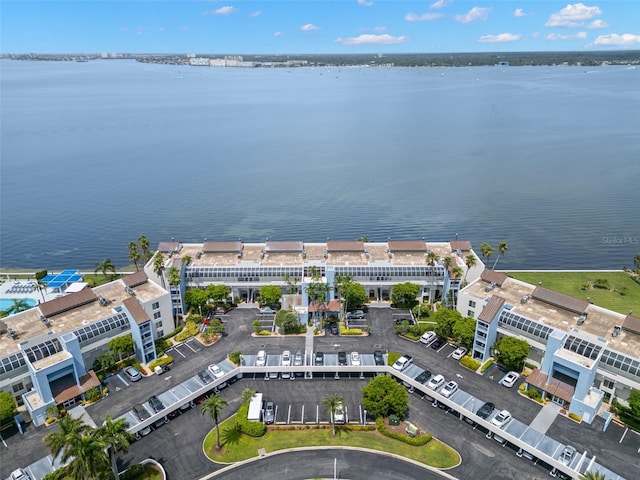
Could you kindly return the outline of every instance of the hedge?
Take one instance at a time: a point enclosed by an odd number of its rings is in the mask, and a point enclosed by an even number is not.
[[[165,356],[152,361],[148,366],[151,371],[153,371],[154,370],[156,366],[160,366],[172,364],[174,360],[173,357],[169,356]]]
[[[195,323],[187,320],[185,327],[186,328],[175,337],[175,341],[181,342],[199,333],[199,329]]]
[[[569,418],[570,418],[578,422],[581,422],[581,416],[577,414],[573,413],[570,413],[568,414]]]
[[[484,373],[494,362],[494,360],[493,359],[489,359],[482,365],[481,369],[481,373]]]
[[[236,416],[236,423],[241,429],[242,433],[248,435],[252,437],[261,437],[266,433],[267,429],[266,425],[260,421],[251,421],[247,420],[247,416],[249,407],[249,403],[245,403],[238,408]]]
[[[340,334],[344,336],[355,335],[362,335],[362,329],[358,328],[352,328],[348,329],[340,325]]]
[[[466,367],[473,371],[477,371],[477,370],[480,366],[480,361],[476,360],[469,356],[466,356],[461,359],[459,363],[465,367]]]
[[[376,420],[376,425],[377,429],[381,434],[390,438],[398,440],[403,442],[409,445],[416,446],[423,446],[427,444],[432,438],[432,434],[426,433],[418,437],[411,437],[407,435],[400,434],[386,430],[383,417],[378,417]]]

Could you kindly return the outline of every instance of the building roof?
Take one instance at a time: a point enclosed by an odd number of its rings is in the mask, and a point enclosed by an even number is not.
[[[533,298],[554,306],[559,307],[574,313],[581,314],[585,313],[589,305],[589,302],[558,292],[545,288],[541,286],[537,286],[532,294]]]
[[[393,252],[397,252],[399,251],[406,252],[410,251],[415,252],[427,252],[427,246],[425,240],[415,241],[406,241],[403,240],[399,241],[388,241],[388,248]]]
[[[471,249],[471,243],[470,241],[458,240],[454,240],[449,242],[451,247],[451,251],[455,251],[459,250],[463,252],[470,251]]]
[[[160,242],[158,246],[158,252],[164,253],[177,252],[180,250],[180,243],[178,242],[173,241],[171,242]]]
[[[55,400],[58,405],[75,398],[93,388],[96,388],[100,386],[100,381],[92,369],[91,371],[90,371],[79,379],[78,383],[75,382],[72,376],[64,377],[61,379],[55,381],[58,383],[53,393]]]
[[[549,379],[549,377],[538,369],[534,369],[526,379],[526,383],[545,391],[549,394],[560,398],[568,402],[571,402],[575,391],[574,387],[557,379],[553,378]]]
[[[488,302],[478,317],[478,320],[485,322],[490,324],[496,317],[498,313],[504,304],[505,303],[505,299],[497,295],[493,295]]]
[[[335,313],[340,311],[340,303],[337,299],[333,299],[328,302],[310,302],[308,309],[309,313],[316,312],[331,312]]]
[[[142,270],[138,271],[138,272],[128,275],[122,277],[122,281],[124,282],[125,286],[131,287],[135,287],[140,285],[148,281],[148,277],[146,273]]]
[[[267,252],[302,252],[304,248],[302,241],[268,241],[265,248]]]
[[[364,243],[360,241],[327,241],[327,252],[364,252]]]
[[[141,325],[151,320],[136,298],[131,297],[124,300],[123,303],[138,325]]]
[[[42,303],[38,307],[42,314],[47,317],[51,317],[64,312],[89,303],[96,301],[98,298],[91,288],[86,288],[78,292],[74,293]]]
[[[491,269],[485,268],[481,274],[481,280],[490,283],[495,283],[497,286],[502,287],[503,283],[507,280],[508,276],[504,273],[495,271]]]
[[[218,242],[206,242],[203,244],[202,253],[240,253],[243,248],[243,243],[240,241],[229,241],[225,242],[222,241]]]
[[[622,328],[624,330],[636,334],[640,334],[640,318],[635,317],[629,314],[625,318]]]

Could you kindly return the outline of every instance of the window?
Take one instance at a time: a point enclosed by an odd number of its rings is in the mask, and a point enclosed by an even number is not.
[[[153,318],[155,319],[159,319],[161,316],[161,312],[154,312],[154,314]]]
[[[472,310],[468,310],[467,315],[468,317],[473,318],[474,318],[475,312]]]
[[[164,334],[163,330],[157,330],[157,337],[160,338],[164,336]]]
[[[153,310],[157,310],[159,307],[159,302],[156,302],[152,304],[152,308]]]
[[[476,302],[471,300],[469,300],[469,302],[468,306],[472,308],[475,308],[476,306]]]
[[[15,384],[12,386],[13,392],[14,393],[24,390],[24,386],[22,382]]]
[[[610,380],[605,379],[604,381],[603,379],[602,385],[603,387],[608,389],[613,390],[615,385],[615,382]]]

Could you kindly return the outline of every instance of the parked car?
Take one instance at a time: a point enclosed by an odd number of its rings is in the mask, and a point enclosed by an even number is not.
[[[502,410],[491,420],[491,424],[492,424],[500,428],[503,428],[511,419],[512,418],[510,413],[506,410]]]
[[[385,365],[384,355],[382,351],[378,350],[377,350],[373,352],[375,365]]]
[[[302,352],[300,351],[296,351],[293,357],[293,366],[302,366],[304,362]]]
[[[443,397],[448,398],[454,393],[458,390],[458,384],[454,381],[450,381],[441,389],[440,393]]]
[[[142,377],[141,373],[135,367],[131,366],[128,366],[124,368],[124,372],[127,377],[128,377],[130,381],[134,382],[139,381]]]
[[[260,309],[260,314],[274,314],[278,313],[272,308],[268,306],[266,306]]]
[[[274,403],[270,401],[266,403],[264,417],[264,423],[266,424],[270,424],[274,423],[275,419],[275,410]]]
[[[255,366],[260,367],[264,367],[266,364],[266,353],[264,350],[260,350],[257,355],[256,358],[255,362]]]
[[[365,317],[364,312],[361,310],[354,310],[356,311],[347,312],[346,317],[348,319],[364,319]]]
[[[161,401],[156,397],[158,396],[153,396],[149,397],[148,401],[153,410],[157,413],[163,410],[165,407]]]
[[[436,350],[440,349],[446,342],[446,341],[444,338],[437,336],[435,340],[431,343],[430,347]]]
[[[133,406],[133,411],[136,416],[141,422],[150,418],[151,416],[150,412],[141,404],[137,404]]]
[[[573,446],[567,445],[563,450],[559,456],[558,459],[565,465],[569,466],[571,463],[576,453],[576,449]]]
[[[322,366],[324,363],[324,353],[322,352],[315,352],[314,360],[314,364],[317,366]]]
[[[433,390],[436,390],[445,383],[445,379],[443,375],[439,374],[430,379],[427,384],[427,387]]]
[[[431,372],[429,371],[422,371],[415,379],[416,381],[422,384],[426,384],[429,380],[431,377]]]
[[[399,371],[402,371],[412,363],[412,357],[407,355],[406,355],[401,357],[396,360],[396,362],[391,366],[395,369]]]
[[[433,331],[426,331],[420,338],[420,342],[425,344],[429,344],[436,336],[436,333]]]
[[[336,405],[334,412],[334,423],[338,423],[342,424],[346,423],[346,416],[344,406],[341,402]]]
[[[467,349],[464,347],[458,347],[452,354],[452,358],[456,360],[459,360],[464,357],[465,354],[467,353]]]
[[[216,379],[223,377],[225,374],[223,370],[216,364],[210,364],[208,368],[209,371],[214,377]]]
[[[520,377],[520,376],[517,372],[511,371],[510,371],[501,379],[499,383],[504,386],[508,388],[510,388],[514,386],[517,381]]]
[[[291,355],[290,351],[286,350],[282,352],[281,359],[281,365],[284,367],[289,367],[291,364]]]
[[[338,353],[338,365],[345,366],[343,365],[347,365],[347,357],[346,352],[342,351],[341,351],[339,352]]]
[[[360,366],[361,364],[360,356],[358,352],[351,352],[351,365],[354,366]]]
[[[10,480],[31,480],[31,477],[24,469],[20,468],[13,471],[10,476]]]
[[[208,370],[205,370],[201,371],[197,374],[199,379],[205,384],[211,383],[213,381],[213,377],[210,374]]]
[[[495,405],[491,402],[488,402],[483,405],[479,409],[476,414],[481,418],[486,419],[492,414],[495,409]]]

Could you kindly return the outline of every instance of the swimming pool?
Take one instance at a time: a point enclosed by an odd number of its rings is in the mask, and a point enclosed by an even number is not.
[[[0,310],[6,310],[12,308],[14,304],[14,300],[18,301],[22,301],[26,302],[29,306],[30,308],[36,305],[36,301],[32,299],[28,298],[20,298],[14,299],[0,298]]]

